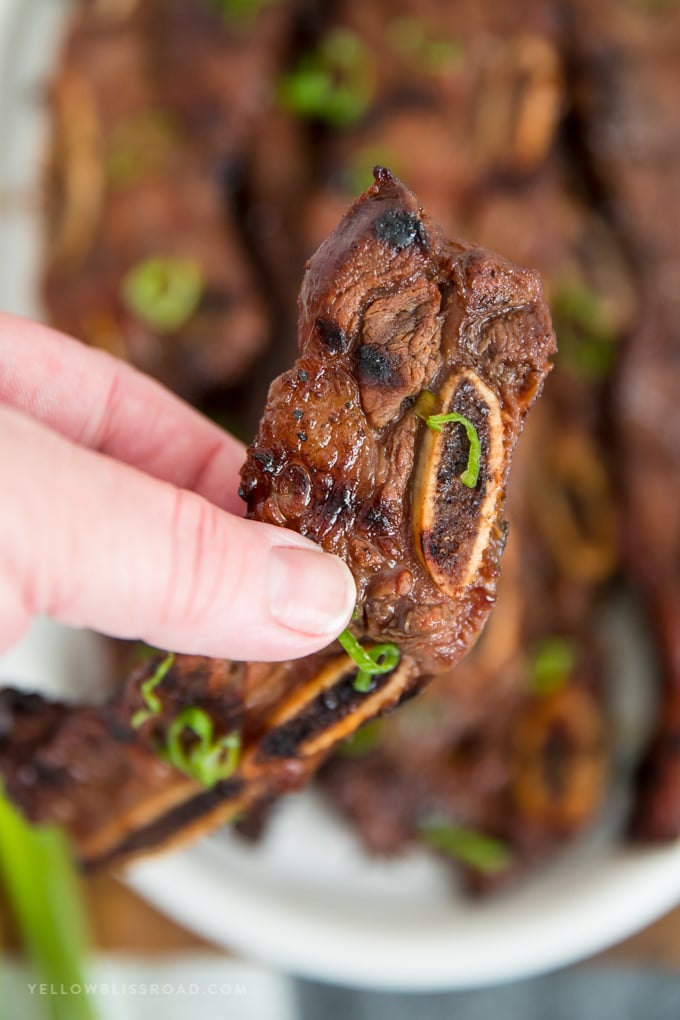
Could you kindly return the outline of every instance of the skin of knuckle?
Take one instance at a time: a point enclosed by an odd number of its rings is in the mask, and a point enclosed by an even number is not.
[[[166,602],[165,623],[180,622],[185,626],[195,625],[207,616],[221,584],[226,561],[229,557],[228,544],[225,537],[225,523],[218,508],[187,490],[177,490],[170,531],[170,577],[168,595]]]

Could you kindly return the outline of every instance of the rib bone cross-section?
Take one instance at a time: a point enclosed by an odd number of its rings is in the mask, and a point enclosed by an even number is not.
[[[373,186],[357,200],[307,265],[299,302],[299,357],[294,366],[272,383],[261,424],[243,467],[241,492],[251,518],[293,529],[346,560],[358,584],[357,612],[343,642],[305,659],[281,663],[235,663],[182,655],[153,657],[136,668],[105,707],[73,707],[7,689],[0,693],[0,771],[8,794],[34,821],[55,822],[69,830],[82,863],[93,865],[125,859],[193,838],[305,782],[334,747],[366,721],[418,692],[433,675],[451,669],[475,641],[493,605],[506,531],[502,506],[512,450],[550,366],[554,337],[538,274],[470,244],[446,239],[403,185],[387,170],[377,167]]]

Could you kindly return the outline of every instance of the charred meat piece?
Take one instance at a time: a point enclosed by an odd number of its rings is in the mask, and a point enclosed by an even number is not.
[[[366,720],[390,709],[461,658],[477,636],[493,604],[505,531],[502,509],[511,454],[527,412],[541,387],[555,343],[538,277],[476,247],[446,240],[407,191],[388,171],[376,167],[376,183],[354,205],[308,266],[300,301],[300,356],[294,368],[273,383],[260,430],[242,471],[249,516],[296,529],[346,559],[356,576],[360,602],[353,632],[368,653],[376,641],[395,644],[398,662],[360,685],[356,665],[339,644],[307,659],[277,665],[235,664],[179,656],[150,663],[133,673],[117,697],[103,709],[68,709],[4,692],[0,766],[9,795],[34,819],[62,821],[70,831],[83,861],[91,864],[125,857],[197,835],[248,807],[303,783],[333,748]],[[427,422],[435,414],[453,415],[436,433]]]
[[[242,491],[251,516],[299,531],[345,559],[356,578],[362,613],[354,628],[358,637],[396,642],[404,653],[415,657],[422,672],[441,671],[453,665],[474,639],[494,600],[498,559],[506,535],[502,515],[509,449],[513,446],[527,409],[541,386],[553,340],[538,277],[478,248],[445,239],[413,198],[388,172],[377,168],[375,186],[359,201],[311,261],[300,297],[300,356],[294,367],[272,384],[263,420],[242,472]],[[468,485],[463,479],[474,443],[475,434],[481,457],[478,475]],[[422,420],[440,414],[459,416],[439,433]]]

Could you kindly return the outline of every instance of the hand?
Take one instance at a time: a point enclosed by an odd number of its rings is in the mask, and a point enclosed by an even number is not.
[[[306,655],[328,644],[348,622],[357,593],[346,564],[291,531],[243,519],[244,506],[237,493],[243,446],[161,387],[126,364],[37,324],[0,314],[0,648],[17,641],[34,614],[44,614],[68,625],[90,627],[113,636],[139,639],[168,650],[237,659],[272,660]]]

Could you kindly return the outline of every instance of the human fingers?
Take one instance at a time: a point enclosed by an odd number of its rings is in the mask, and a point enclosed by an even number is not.
[[[14,410],[0,407],[0,460],[3,472],[3,499],[0,505],[0,646],[17,640],[33,614],[44,614],[69,625],[90,627],[114,636],[140,639],[171,650],[238,659],[273,660],[306,655],[329,643],[347,623],[355,600],[355,584],[345,564],[291,531],[229,515],[195,493],[178,488],[96,452],[79,447]]]
[[[244,446],[147,376],[122,361],[30,320],[0,313],[0,402],[16,408],[76,443],[101,452],[184,489],[194,491],[232,513],[244,514],[244,507],[238,496],[239,471],[244,459]]]

